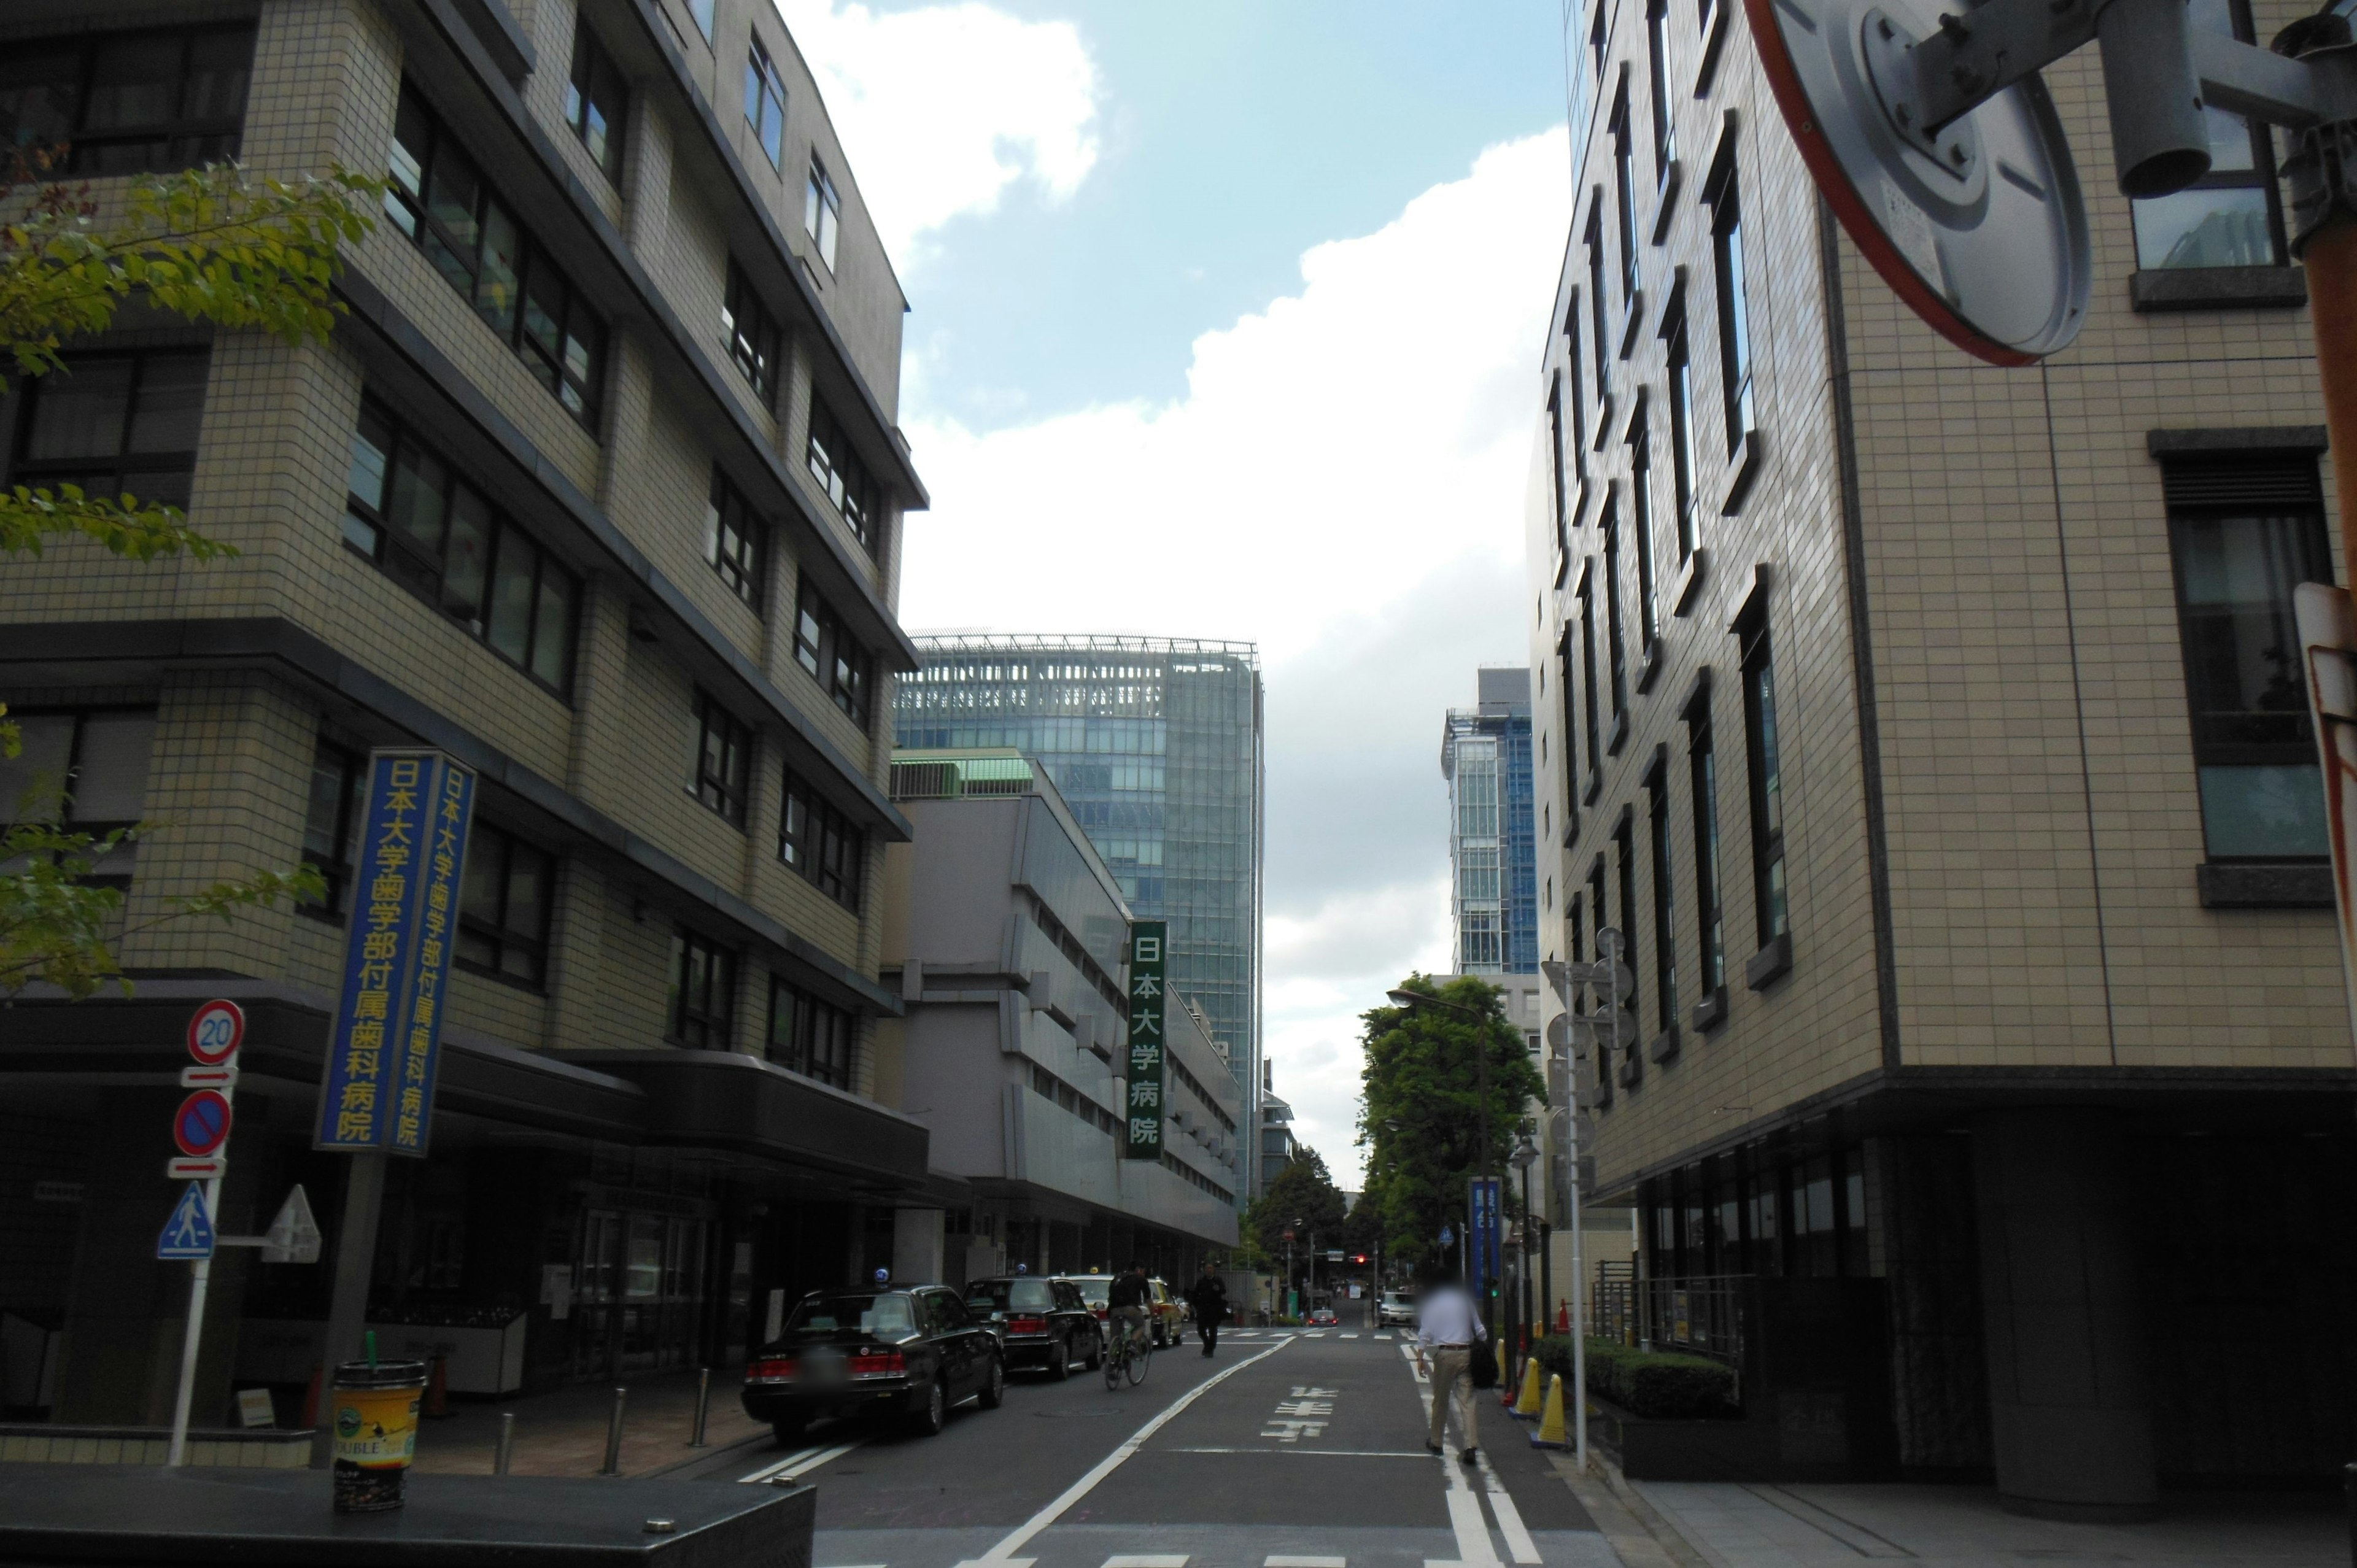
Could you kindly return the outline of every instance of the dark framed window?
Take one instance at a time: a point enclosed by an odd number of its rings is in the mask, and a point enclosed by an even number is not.
[[[1686,314],[1682,304],[1672,319],[1667,337],[1667,385],[1673,462],[1673,496],[1678,558],[1681,564],[1690,560],[1699,542],[1690,353]]]
[[[737,957],[732,950],[697,932],[681,929],[673,937],[668,1027],[670,1037],[681,1045],[700,1048],[728,1049],[734,1043],[734,1009]]]
[[[2328,858],[2330,840],[2292,594],[2299,582],[2332,582],[2332,566],[2316,460],[2305,453],[2239,455],[2232,459],[2170,459],[2163,469],[2196,771],[2208,854],[2213,861]]]
[[[790,772],[785,776],[778,857],[834,900],[856,912],[859,905],[866,844],[864,832],[803,779]]]
[[[1711,713],[1706,696],[1688,712],[1689,779],[1694,824],[1696,883],[1695,893],[1698,943],[1698,985],[1706,999],[1725,985],[1724,919],[1715,747]]]
[[[576,18],[571,69],[565,91],[564,107],[566,123],[608,179],[618,181],[621,171],[628,90],[623,75],[585,21]]]
[[[1630,526],[1635,539],[1639,618],[1641,645],[1648,658],[1660,639],[1659,581],[1654,551],[1655,521],[1652,503],[1654,497],[1651,470],[1650,410],[1641,397],[1631,424],[1631,490]]]
[[[1761,949],[1789,930],[1778,704],[1770,628],[1763,606],[1740,625],[1742,682],[1747,737],[1757,931]]]
[[[1727,453],[1732,456],[1756,426],[1753,398],[1751,349],[1749,333],[1746,267],[1739,180],[1731,152],[1720,165],[1706,194],[1711,207],[1721,385]]]
[[[2144,270],[2284,265],[2286,253],[2280,201],[2269,134],[2265,124],[2212,106],[2203,109],[2212,162],[2210,171],[2186,188],[2163,197],[2133,200],[2132,209],[2138,268]],[[2250,42],[2254,35],[2246,0],[2189,0],[2188,21],[2192,27]]]
[[[235,158],[240,152],[256,29],[249,23],[12,40],[0,61],[0,145],[20,151],[66,146],[65,172],[89,176],[168,172]]]
[[[1581,694],[1588,765],[1592,776],[1600,772],[1603,757],[1600,725],[1596,619],[1594,610],[1593,573],[1583,573],[1578,592],[1581,651]],[[1609,546],[1610,537],[1609,519],[1606,535]]]
[[[27,381],[10,482],[56,491],[67,483],[80,487],[88,497],[112,499],[123,494],[185,509],[188,503],[203,413],[210,350],[200,349],[133,353],[65,355],[62,369]]]
[[[751,763],[755,744],[754,733],[712,696],[699,689],[694,700],[694,752],[691,791],[701,802],[740,828],[747,820]]]
[[[744,115],[773,168],[782,168],[786,93],[782,80],[770,54],[757,36],[750,39],[745,76]]]
[[[1646,779],[1655,987],[1659,1028],[1664,1033],[1677,1024],[1679,1013],[1670,789],[1665,767],[1657,766]]]
[[[549,931],[554,900],[555,861],[553,855],[498,827],[478,820],[470,831],[461,890],[459,933],[454,959],[463,967],[537,990],[545,985]]]
[[[767,1058],[775,1064],[842,1090],[851,1090],[857,1019],[850,1011],[815,998],[807,992],[774,975],[771,979]]]
[[[1575,694],[1578,675],[1574,650],[1575,629],[1566,625],[1557,649],[1559,698],[1561,713],[1561,736],[1560,768],[1564,782],[1564,802],[1566,809],[1566,843],[1575,833],[1578,819],[1579,785],[1578,773],[1578,707]]]
[[[1599,186],[1591,199],[1589,219],[1583,242],[1587,257],[1588,275],[1588,303],[1594,345],[1594,387],[1599,408],[1599,423],[1607,418],[1605,407],[1609,395],[1610,338],[1608,326],[1606,251],[1602,224],[1602,191]]]
[[[1676,137],[1669,64],[1670,0],[1650,0],[1647,14],[1649,93],[1656,183],[1665,186],[1677,156]]]
[[[813,402],[810,419],[806,459],[809,470],[861,543],[873,552],[872,522],[875,510],[875,488],[869,472],[857,456],[842,427],[823,403]]]
[[[404,84],[397,115],[384,210],[395,226],[414,242],[453,288],[471,302],[479,318],[511,347],[535,378],[584,425],[595,431],[608,342],[606,325],[543,247],[531,240],[464,150],[414,91]]]
[[[1566,433],[1563,406],[1564,377],[1559,373],[1553,378],[1547,403],[1547,413],[1550,439],[1550,466],[1555,523],[1559,550],[1567,553],[1569,519],[1565,456]]]
[[[1633,973],[1641,975],[1641,944],[1637,937],[1636,862],[1632,820],[1624,814],[1613,834],[1616,882],[1616,919],[1624,940],[1624,959]],[[1631,999],[1630,1013],[1641,1015],[1641,987]],[[1632,1058],[1641,1047],[1631,1046]]]
[[[777,373],[782,359],[783,331],[746,274],[732,260],[728,268],[721,321],[732,360],[756,392],[765,408],[770,405],[775,396]]]
[[[868,653],[848,632],[842,621],[805,576],[801,585],[797,607],[795,649],[797,660],[847,716],[865,729],[868,716],[871,661]]]
[[[1606,604],[1611,707],[1616,722],[1625,714],[1628,703],[1626,644],[1622,607],[1621,522],[1617,507],[1609,507],[1603,521],[1605,575],[1603,592]]]
[[[841,220],[841,200],[835,187],[823,164],[814,156],[810,163],[806,185],[805,228],[829,271],[835,269]]]
[[[1581,383],[1582,355],[1583,349],[1579,302],[1576,294],[1564,324],[1567,390],[1570,395],[1572,455],[1570,467],[1573,476],[1585,479],[1587,442],[1586,424],[1585,391]]]
[[[367,758],[363,753],[322,736],[317,741],[307,806],[302,860],[318,871],[326,883],[325,897],[317,903],[307,900],[296,906],[301,912],[338,923],[344,918],[357,853],[357,842],[367,777]]]
[[[1633,312],[1640,286],[1638,237],[1633,177],[1633,139],[1626,82],[1617,93],[1609,127],[1614,145],[1616,215],[1624,310]]]
[[[342,534],[348,545],[382,568],[395,581],[463,626],[470,635],[560,695],[569,689],[581,582],[533,537],[491,506],[482,493],[457,476],[452,466],[372,401],[364,401],[350,447]]]
[[[705,552],[707,562],[732,593],[758,611],[764,598],[764,550],[766,529],[748,503],[716,467],[705,521]]]
[[[119,708],[17,708],[8,715],[17,728],[18,751],[14,757],[0,757],[0,823],[41,822],[101,839],[113,831],[135,826],[144,815],[156,722],[154,707]],[[84,880],[89,885],[128,889],[140,849],[135,839],[102,854],[92,848],[93,870]]]

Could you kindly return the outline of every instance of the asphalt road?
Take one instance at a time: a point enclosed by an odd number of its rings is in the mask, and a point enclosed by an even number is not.
[[[1193,1343],[1157,1354],[1144,1385],[1109,1392],[1092,1372],[1059,1384],[1029,1371],[1013,1377],[1002,1409],[961,1408],[941,1436],[924,1439],[870,1426],[816,1425],[791,1449],[759,1439],[701,1457],[672,1474],[745,1486],[791,1474],[819,1486],[814,1568],[1618,1568],[1618,1562],[1568,1489],[1491,1395],[1478,1400],[1481,1463],[1443,1459],[1424,1449],[1426,1395],[1398,1332],[1229,1330],[1211,1360]]]

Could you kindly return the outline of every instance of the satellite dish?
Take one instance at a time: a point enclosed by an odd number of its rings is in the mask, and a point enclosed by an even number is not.
[[[1934,133],[1912,113],[1915,43],[1942,30],[1943,6],[1935,0],[1744,0],[1767,78],[1805,162],[1845,230],[1889,285],[1941,335],[1986,362],[2026,366],[2069,345],[2085,319],[2092,264],[2084,208],[2063,129],[2038,76],[2026,76]]]

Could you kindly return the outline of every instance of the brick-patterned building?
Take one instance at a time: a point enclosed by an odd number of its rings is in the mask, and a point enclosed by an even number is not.
[[[1566,9],[1577,213],[1544,347],[1528,518],[1544,957],[1590,960],[1599,926],[1623,930],[1635,976],[1636,1044],[1578,1064],[1594,1198],[1640,1207],[1646,1286],[1631,1333],[1739,1361],[1748,1412],[1715,1461],[1740,1474],[1995,1476],[2010,1505],[2061,1511],[2148,1508],[2157,1487],[2329,1477],[2348,1455],[2351,1260],[2352,1050],[2334,940],[2317,778],[2287,596],[2339,560],[2301,276],[2288,263],[2266,134],[2212,111],[2214,174],[2182,196],[2133,204],[2115,192],[2101,80],[2092,49],[2045,73],[2085,182],[2097,274],[2089,320],[2073,347],[2040,367],[1999,371],[1969,360],[1915,321],[1833,226],[1775,109],[1739,6],[1593,0]],[[2266,38],[2297,7],[2214,0],[2196,23]]]
[[[234,154],[258,174],[294,177],[340,164],[393,177],[382,220],[348,256],[333,340],[307,349],[131,312],[104,338],[69,345],[70,375],[19,383],[0,417],[5,482],[102,481],[186,501],[193,525],[242,552],[234,560],[133,564],[74,545],[0,572],[0,692],[26,725],[27,754],[0,782],[66,781],[76,821],[155,821],[125,883],[134,926],[175,892],[312,860],[336,883],[327,907],[160,927],[123,943],[135,993],[69,1004],[31,993],[0,1019],[0,1312],[9,1318],[5,1404],[70,1422],[150,1422],[168,1412],[186,1273],[152,1262],[180,1029],[194,1000],[233,996],[252,1016],[221,1222],[253,1231],[296,1180],[332,1227],[344,1166],[308,1146],[321,1049],[343,950],[356,773],[371,745],[438,746],[481,772],[431,1159],[393,1163],[370,1312],[395,1338],[430,1342],[522,1318],[524,1350],[500,1387],[738,1355],[788,1293],[891,1260],[895,1207],[957,1210],[958,1194],[928,1176],[924,1129],[878,1099],[878,1020],[902,1005],[880,979],[877,869],[909,825],[887,797],[891,682],[916,657],[895,616],[903,512],[926,501],[896,423],[904,299],[808,70],[771,6],[748,0],[240,0],[90,6],[31,0],[0,18],[0,134],[67,144],[102,201],[139,171]],[[234,1380],[302,1382],[327,1302],[326,1271],[235,1254],[216,1270],[199,1423],[215,1420]]]

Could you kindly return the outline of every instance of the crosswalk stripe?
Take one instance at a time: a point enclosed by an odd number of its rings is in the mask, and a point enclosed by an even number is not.
[[[1102,1568],[1185,1568],[1189,1559],[1186,1554],[1149,1555],[1114,1555],[1105,1559]]]
[[[1388,1332],[1378,1332],[1372,1337],[1375,1339],[1381,1341],[1390,1341],[1394,1337]]]
[[[1355,1339],[1361,1337],[1357,1332],[1345,1332],[1339,1337],[1343,1339]]]
[[[1265,1558],[1265,1568],[1347,1568],[1348,1558],[1337,1556],[1315,1556],[1274,1554]]]

